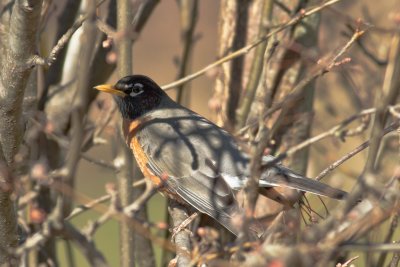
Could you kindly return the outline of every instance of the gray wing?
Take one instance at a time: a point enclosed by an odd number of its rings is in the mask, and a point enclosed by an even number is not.
[[[145,122],[136,135],[143,149],[149,157],[148,167],[157,175],[169,175],[166,185],[199,211],[205,213],[214,218],[235,234],[238,233],[231,224],[231,217],[240,210],[237,206],[233,192],[220,173],[227,173],[232,176],[241,176],[248,162],[238,149],[231,136],[223,130],[202,117],[185,109],[169,109],[156,111],[151,115],[152,119]]]
[[[232,137],[222,129],[204,118],[184,108],[176,108],[160,109],[149,114],[152,118],[146,122],[138,132],[137,137],[147,155],[150,155],[149,166],[156,175],[168,175],[169,179],[167,185],[186,201],[198,210],[214,218],[234,233],[236,232],[230,221],[234,213],[239,212],[232,189],[239,190],[245,185],[249,171],[249,159],[238,148]],[[260,179],[260,187],[282,186],[340,199],[347,193],[314,180],[299,175],[278,164],[264,171]]]

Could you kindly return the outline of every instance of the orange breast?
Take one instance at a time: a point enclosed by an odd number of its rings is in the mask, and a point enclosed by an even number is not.
[[[147,167],[148,159],[147,155],[145,154],[137,138],[133,137],[130,142],[130,147],[132,150],[134,154],[136,160],[144,176],[150,179],[155,186],[161,186],[162,182],[162,179],[156,175],[151,172]]]
[[[158,189],[161,193],[167,197],[174,199],[182,204],[185,204],[185,201],[178,196],[175,192],[170,190],[169,186],[164,186],[164,181],[166,181],[169,177],[167,173],[163,174],[160,176],[156,175],[147,168],[147,164],[149,160],[148,156],[144,151],[136,135],[137,132],[141,126],[146,121],[146,117],[145,119],[131,120],[123,120],[123,128],[126,141],[129,145],[134,155],[139,167],[146,178],[150,179],[153,184],[158,187]]]
[[[123,127],[126,140],[134,154],[136,160],[140,169],[145,177],[150,179],[155,186],[161,186],[162,182],[162,179],[153,173],[147,168],[147,164],[149,160],[148,156],[147,156],[142,147],[136,135],[137,132],[145,120],[143,119],[138,119],[134,120],[123,120]]]

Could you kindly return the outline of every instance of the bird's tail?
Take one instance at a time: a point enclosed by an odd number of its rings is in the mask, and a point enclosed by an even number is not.
[[[265,170],[262,174],[260,180],[260,187],[270,187],[274,186],[283,187],[287,187],[295,189],[306,192],[309,192],[317,195],[324,196],[336,199],[345,199],[348,193],[342,190],[334,188],[330,186],[320,182],[303,176],[298,174],[283,166],[278,164]]]

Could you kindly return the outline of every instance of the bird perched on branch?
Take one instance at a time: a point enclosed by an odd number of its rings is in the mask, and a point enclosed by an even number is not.
[[[173,101],[154,81],[144,75],[131,75],[121,79],[114,85],[98,85],[96,89],[112,94],[123,117],[123,130],[126,141],[132,151],[143,174],[165,195],[212,217],[234,234],[238,235],[238,230],[232,222],[232,217],[242,211],[235,199],[235,193],[244,187],[250,175],[250,158],[240,150],[230,134],[205,118]],[[287,187],[319,195],[337,199],[343,199],[347,193],[317,181],[299,175],[278,163],[262,171],[259,181],[259,188]],[[265,158],[270,161],[270,156]]]

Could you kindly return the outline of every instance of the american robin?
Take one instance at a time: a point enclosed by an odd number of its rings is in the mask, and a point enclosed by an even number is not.
[[[238,230],[232,223],[232,216],[241,211],[235,198],[235,193],[244,187],[250,174],[250,158],[239,149],[234,139],[229,133],[203,117],[173,101],[154,81],[144,75],[131,75],[121,79],[114,85],[101,85],[94,87],[98,90],[113,94],[123,118],[123,130],[126,140],[132,151],[143,174],[153,182],[167,196],[193,207],[198,211],[212,217],[234,234],[238,234]],[[279,187],[287,187],[337,199],[343,199],[347,193],[317,181],[299,175],[278,163],[262,172],[259,182],[260,188]],[[266,162],[273,157],[265,157]]]

